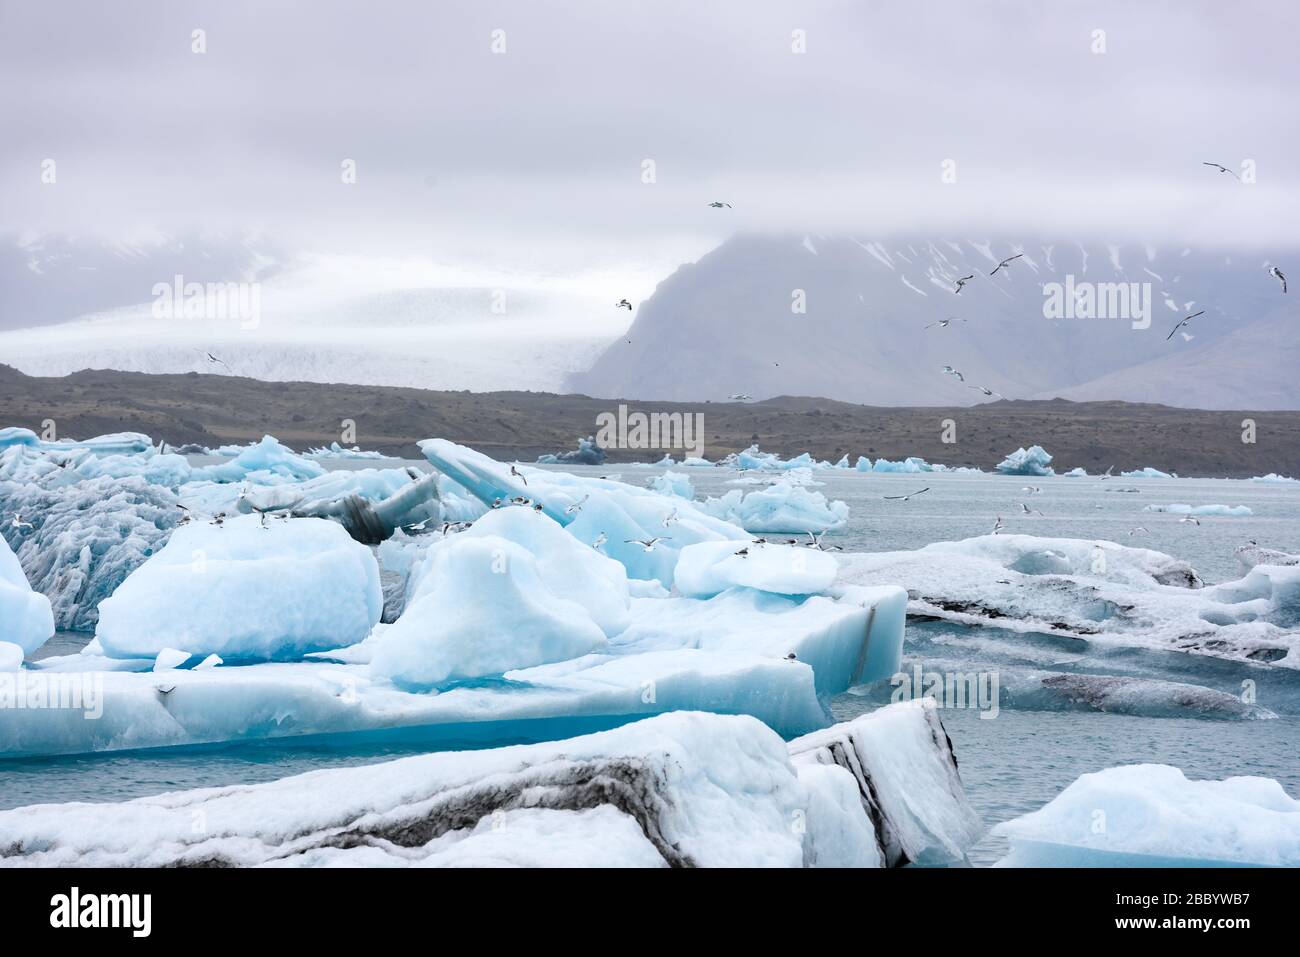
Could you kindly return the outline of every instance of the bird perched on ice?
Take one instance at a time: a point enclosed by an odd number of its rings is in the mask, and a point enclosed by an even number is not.
[[[974,273],[965,277],[962,277],[955,280],[956,286],[953,294],[959,294],[966,283],[967,283],[974,278]]]
[[[520,473],[514,465],[511,465],[510,470],[510,475],[513,477],[518,478],[526,485],[528,484],[525,476]]]
[[[671,512],[664,518],[662,523],[665,528],[670,527],[671,525],[679,520],[678,508],[673,508]]]
[[[924,328],[927,329],[934,327],[945,328],[949,327],[954,322],[967,322],[967,320],[959,318],[947,318],[927,324]]]
[[[744,558],[748,557],[749,551],[748,547],[744,547],[739,550],[733,553],[734,556]]]
[[[1167,337],[1167,341],[1172,340],[1173,335],[1186,325],[1193,319],[1205,313],[1203,309],[1191,315],[1184,318],[1178,323],[1173,328]]]
[[[1284,293],[1287,293],[1287,282],[1285,277],[1281,271],[1277,266],[1270,266],[1268,270],[1268,274],[1280,282]]]
[[[931,487],[925,487],[925,488],[909,493],[902,495],[883,496],[885,500],[900,500],[906,502],[912,497],[929,491]]]
[[[1226,173],[1231,175],[1240,181],[1239,175],[1233,170],[1220,164],[1211,162],[1203,162],[1202,164],[1216,169],[1222,173]]]
[[[642,540],[635,539],[631,540],[624,540],[625,543],[633,543],[641,545],[645,552],[651,552],[660,542],[672,539],[668,537],[655,537],[650,539]]]
[[[616,303],[616,308],[625,308],[630,311],[632,311],[633,307],[631,303],[625,297]]]
[[[964,382],[964,375],[959,371],[949,365],[944,365],[942,369],[943,374],[955,376],[960,381]]]
[[[1004,268],[1008,268],[1010,263],[1023,256],[1023,252],[1022,254],[1017,254],[1001,261],[990,274],[990,276],[995,275],[996,273]]]
[[[707,204],[712,208],[732,208],[732,205],[729,203],[718,201],[714,201]]]

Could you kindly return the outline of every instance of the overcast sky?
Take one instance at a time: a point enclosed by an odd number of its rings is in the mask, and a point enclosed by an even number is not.
[[[1300,128],[1293,99],[1300,88],[1300,3],[1278,2],[778,2],[774,0],[601,2],[86,2],[0,3],[0,231],[66,231],[115,237],[196,229],[258,230],[296,247],[362,255],[450,255],[506,263],[532,256],[564,263],[693,257],[735,230],[786,228],[964,236],[999,235],[1267,243],[1293,239],[1300,214]],[[1199,164],[1208,159],[1237,168],[1247,158],[1257,164],[1258,184],[1244,186]],[[41,184],[41,162],[57,162],[57,184]],[[341,183],[343,160],[356,160],[357,183]],[[191,52],[193,29],[206,30],[206,53]],[[944,160],[955,160],[956,183],[941,182]],[[654,160],[657,183],[642,183],[646,159]],[[792,52],[795,30],[805,31],[806,53]],[[494,30],[504,31],[505,53],[492,52]],[[714,198],[735,204],[731,211],[706,208]]]

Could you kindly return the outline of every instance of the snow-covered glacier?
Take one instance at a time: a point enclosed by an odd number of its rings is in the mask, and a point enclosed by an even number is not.
[[[934,709],[909,702],[786,744],[770,729],[749,717],[680,712],[569,740],[496,749],[422,755],[365,767],[317,771],[264,784],[176,792],[115,804],[40,805],[0,812],[0,865],[11,866],[695,866],[896,866],[908,863],[959,862],[983,830],[967,802],[950,747]]]

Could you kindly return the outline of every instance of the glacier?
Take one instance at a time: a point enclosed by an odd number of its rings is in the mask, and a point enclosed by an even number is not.
[[[39,805],[0,812],[2,866],[605,866],[706,867],[897,866],[908,863],[961,861],[983,831],[965,796],[950,747],[935,710],[905,703],[788,743],[754,718],[686,712],[670,714],[567,740],[484,750],[426,754],[364,767],[322,770],[266,783],[176,792],[119,803]]]
[[[1147,867],[1300,866],[1300,802],[1288,796],[1278,782],[1263,777],[1238,777],[1217,781],[1188,780],[1181,770],[1167,765],[1124,765],[1081,776],[1041,809],[995,826],[992,833],[1009,839],[1012,851],[996,865],[1004,867]]]

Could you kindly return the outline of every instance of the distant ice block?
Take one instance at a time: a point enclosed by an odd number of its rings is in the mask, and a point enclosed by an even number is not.
[[[946,736],[934,713],[906,703],[787,745],[773,731],[750,717],[681,712],[650,718],[623,727],[549,743],[423,755],[356,768],[320,770],[267,783],[179,792],[120,803],[46,805],[0,812],[0,866],[472,866],[877,867],[912,862],[959,862],[980,831],[963,795]]]
[[[34,447],[39,446],[41,442],[36,433],[29,429],[16,427],[0,428],[0,450],[12,446],[23,446]]]
[[[685,457],[681,464],[685,467],[696,467],[700,468],[709,467],[715,467],[713,462],[703,457]]]
[[[816,461],[806,452],[787,460],[774,453],[761,452],[756,444],[730,458],[728,464],[740,469],[771,470],[788,470],[802,468],[831,468],[829,463]]]
[[[669,470],[650,480],[648,487],[661,494],[677,497],[689,501],[694,499],[695,491],[688,475]]]
[[[910,612],[969,625],[987,625],[1034,634],[1069,635],[1106,643],[1241,660],[1287,668],[1300,668],[1300,567],[1256,566],[1242,579],[1207,587],[1189,563],[1153,550],[1124,547],[1112,542],[1002,534],[933,544],[911,551],[841,555],[838,584],[901,585],[911,593]]]
[[[851,467],[848,454],[846,454],[835,464],[834,468],[846,469],[850,469]]]
[[[32,590],[19,562],[3,537],[0,537],[0,641],[20,648],[23,653],[31,654],[54,634],[54,621],[49,600],[43,595]]]
[[[385,457],[382,452],[374,451],[365,451],[356,446],[350,447],[343,447],[336,441],[330,443],[329,447],[314,448],[309,451],[308,455],[315,458],[360,459],[381,459]]]
[[[890,868],[906,864],[945,865],[965,863],[967,851],[982,837],[983,827],[967,801],[951,746],[935,707],[925,700],[894,704],[853,720],[792,740],[788,746],[797,768],[817,767],[834,766],[846,770],[856,783],[863,814],[871,822],[879,859]]]
[[[877,460],[870,470],[878,473],[917,473],[933,471],[933,467],[928,464],[924,459],[917,457],[910,457],[900,462],[890,461],[882,458]]]
[[[259,442],[242,450],[230,462],[194,469],[191,481],[208,480],[220,482],[241,482],[255,475],[261,484],[269,484],[275,480],[292,481],[302,481],[324,475],[325,469],[315,461],[297,454],[268,434]]]
[[[821,533],[842,528],[847,522],[850,507],[841,500],[828,502],[824,494],[781,480],[767,487],[747,492],[735,488],[718,498],[708,498],[700,507],[715,517],[735,524],[754,534],[788,534]]]
[[[1004,867],[1131,867],[1300,866],[1300,802],[1288,796],[1278,782],[1264,777],[1238,777],[1217,781],[1188,780],[1179,768],[1147,764],[1116,767],[1081,776],[1041,809],[995,826],[993,833],[1011,841],[1011,852],[996,865]]]
[[[1083,467],[1076,467],[1064,473],[1063,472],[1063,477],[1088,477],[1088,473]]]
[[[361,641],[379,620],[382,604],[378,567],[369,549],[353,541],[338,524],[311,518],[261,521],[258,516],[240,516],[216,525],[200,521],[176,529],[165,547],[139,567],[100,606],[96,636],[106,655],[116,658],[152,658],[167,646],[196,655],[219,654],[227,660],[288,660],[306,653]]]
[[[1245,505],[1233,506],[1218,504],[1195,506],[1187,504],[1148,504],[1143,510],[1150,512],[1198,516],[1220,516],[1243,517],[1254,515],[1252,509]]]
[[[1143,478],[1170,479],[1174,477],[1170,474],[1150,467],[1146,467],[1141,469],[1121,473],[1121,477],[1130,479]]]
[[[1276,473],[1268,473],[1268,474],[1251,478],[1250,481],[1258,483],[1271,484],[1287,484],[1300,482],[1300,479],[1293,478]]]
[[[1040,446],[1035,445],[1028,448],[1021,447],[1008,455],[995,467],[1001,474],[1044,477],[1054,474],[1050,466],[1053,457]]]
[[[865,456],[859,456],[857,460],[856,459],[855,469],[860,472],[868,472],[872,471],[873,465],[870,459]]]
[[[785,595],[808,595],[821,593],[830,587],[836,576],[838,564],[831,554],[798,546],[771,544],[752,544],[738,548],[734,542],[706,542],[688,546],[681,551],[674,580],[680,595],[693,598],[710,598],[732,587],[747,587]]]
[[[602,465],[606,459],[606,452],[598,446],[593,435],[585,438],[578,437],[576,449],[557,454],[544,454],[537,459],[537,464],[561,464]]]

